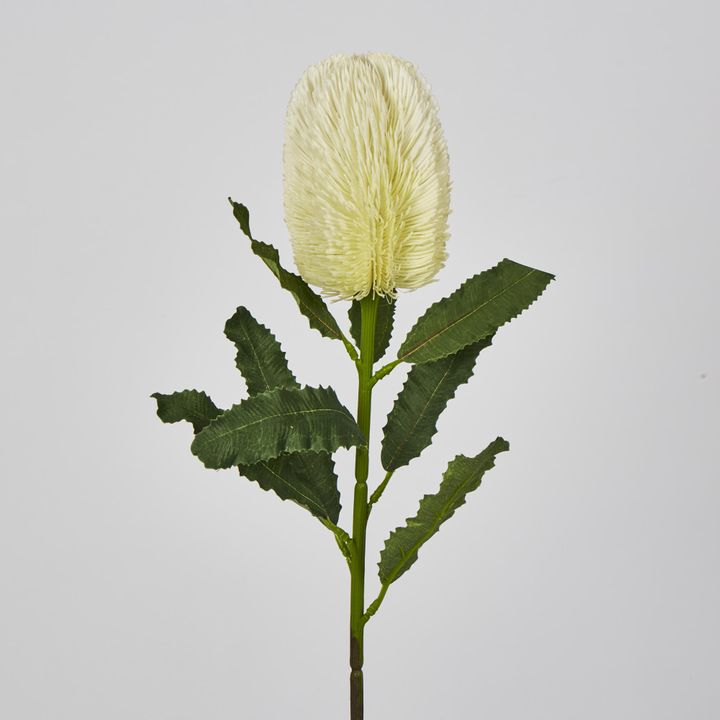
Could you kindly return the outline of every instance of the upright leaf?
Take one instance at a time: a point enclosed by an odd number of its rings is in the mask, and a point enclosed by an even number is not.
[[[416,516],[407,520],[406,525],[393,531],[387,540],[381,555],[379,566],[379,575],[382,585],[386,586],[395,581],[410,568],[417,559],[420,547],[437,532],[441,524],[450,518],[458,508],[464,504],[466,495],[480,485],[484,473],[494,466],[495,459],[498,454],[509,449],[509,445],[503,438],[498,438],[477,456],[470,458],[460,455],[450,462],[437,493],[433,495],[427,495],[421,500],[419,510]]]
[[[390,472],[407,464],[421,453],[430,443],[437,429],[436,422],[449,400],[453,398],[458,387],[470,379],[479,352],[491,344],[492,338],[487,338],[464,348],[453,355],[435,361],[413,366],[402,389],[395,402],[384,428],[381,457],[383,467]]]
[[[261,393],[279,387],[300,387],[293,374],[289,369],[286,358],[279,343],[269,329],[258,322],[245,307],[238,307],[235,313],[225,324],[225,334],[237,347],[236,364],[245,379],[249,395]]]
[[[470,278],[455,292],[429,307],[410,331],[398,353],[398,359],[416,363],[425,363],[451,355],[470,344],[493,335],[499,327],[513,319],[532,304],[555,276],[505,259],[496,266]]]
[[[249,224],[249,212],[247,207],[228,198],[233,209],[233,213],[243,232],[250,240],[253,253],[261,258],[278,280],[281,286],[292,294],[302,314],[306,316],[311,327],[319,331],[323,336],[333,339],[343,340],[344,337],[334,317],[330,312],[322,297],[312,290],[301,277],[284,269],[280,263],[278,250],[271,245],[255,240],[252,235]]]
[[[395,306],[395,298],[381,298],[378,303],[376,322],[374,354],[373,362],[376,362],[382,358],[387,350],[391,337],[393,329]],[[355,300],[351,304],[348,313],[351,324],[351,334],[357,346],[360,347],[361,337],[361,310],[359,301]]]
[[[240,473],[258,484],[265,490],[273,490],[281,499],[293,501],[307,509],[318,518],[325,518],[337,524],[341,507],[333,459],[328,453],[310,452],[303,452],[282,455],[277,458],[252,465],[239,465]]]
[[[195,390],[184,390],[169,394],[154,393],[150,396],[157,400],[157,414],[164,423],[173,423],[181,421],[186,421],[192,423],[194,432],[197,433],[222,412],[204,392]]]
[[[363,445],[366,441],[350,413],[339,401],[331,388],[280,388],[251,397],[221,414],[196,435],[190,450],[209,468],[218,469],[240,464],[248,465],[278,457],[287,452],[316,451],[333,452],[339,448]]]

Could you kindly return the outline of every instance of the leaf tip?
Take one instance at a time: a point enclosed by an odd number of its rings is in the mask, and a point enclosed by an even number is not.
[[[547,284],[556,279],[555,275],[546,271],[531,267],[510,259],[508,258],[504,258],[498,265],[505,264],[518,266],[526,268],[530,270],[547,279]]]
[[[159,392],[154,392],[149,397],[155,400],[157,405],[156,409],[156,413],[159,418],[164,422],[172,422],[167,417],[167,413],[165,412],[168,399],[169,401],[170,396]]]
[[[242,231],[248,238],[252,239],[252,236],[249,224],[249,210],[244,204],[233,201],[231,197],[227,197],[233,209],[233,214],[240,226]]]

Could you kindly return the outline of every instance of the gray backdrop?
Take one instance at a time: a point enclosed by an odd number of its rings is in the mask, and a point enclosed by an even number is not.
[[[422,551],[420,561],[392,590],[367,632],[367,713],[369,720],[416,718],[707,720],[720,717],[717,445],[720,367],[717,321],[719,106],[718,4],[711,2],[417,2],[24,2],[4,2],[0,19],[2,94],[2,326],[0,558],[0,716],[14,720],[207,720],[347,717],[348,575],[330,533],[297,506],[280,501],[232,472],[206,471],[189,452],[190,428],[160,424],[149,393],[197,386],[227,405],[245,394],[222,325],[240,303],[276,330],[299,378],[309,384],[332,383],[348,406],[354,406],[354,375],[341,346],[312,333],[239,234],[225,198],[229,194],[249,205],[257,237],[276,243],[292,267],[282,210],[281,157],[284,115],[291,88],[306,67],[333,52],[387,51],[415,61],[434,87],[449,145],[453,183],[450,260],[435,284],[401,298],[394,349],[423,308],[504,256],[556,273],[558,279],[531,310],[504,329],[441,420],[434,446],[395,477],[369,528],[369,596],[376,594],[375,559],[389,530],[416,511],[419,496],[436,488],[445,463],[458,452],[474,453],[501,433],[513,446],[477,493]],[[374,440],[403,379],[404,370],[377,387]],[[350,490],[351,454],[339,453],[343,492]]]

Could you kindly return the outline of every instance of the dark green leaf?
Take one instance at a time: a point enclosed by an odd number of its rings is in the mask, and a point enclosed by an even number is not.
[[[505,259],[493,268],[470,278],[457,290],[449,296],[432,305],[409,332],[398,353],[399,359],[415,363],[425,363],[451,355],[468,345],[493,335],[499,327],[511,320],[532,304],[542,293],[554,276],[550,274]]]
[[[380,297],[378,303],[376,323],[374,354],[373,362],[376,362],[382,358],[387,350],[392,335],[395,309],[395,299]],[[361,341],[361,310],[359,301],[355,300],[351,303],[348,313],[351,324],[351,335],[359,349]]]
[[[243,232],[250,240],[253,253],[262,259],[266,265],[276,277],[282,287],[290,292],[296,301],[301,312],[309,321],[311,327],[319,331],[323,336],[334,339],[344,339],[342,333],[334,317],[330,312],[322,297],[312,290],[301,277],[284,269],[280,263],[278,250],[271,245],[255,240],[252,236],[249,224],[249,212],[247,207],[228,198],[233,208],[233,213]]]
[[[181,421],[186,421],[192,423],[194,432],[197,433],[222,412],[215,405],[205,392],[193,390],[184,390],[169,394],[154,393],[151,397],[157,400],[157,414],[164,423],[173,423]]]
[[[265,490],[273,490],[282,500],[292,500],[305,508],[318,518],[325,518],[336,524],[340,511],[340,496],[332,457],[327,453],[299,452],[283,454],[279,457],[251,465],[240,465],[239,470],[242,475],[257,483]],[[249,394],[254,395],[280,387],[299,387],[297,382],[288,367],[285,356],[279,344],[270,331],[255,320],[246,308],[240,307],[224,328],[226,336],[235,343],[238,350],[236,363],[246,380]]]
[[[264,490],[272,490],[282,499],[292,500],[306,508],[316,517],[337,523],[340,511],[340,494],[337,487],[338,480],[334,470],[334,463],[329,453],[311,452],[300,452],[287,454],[252,465],[239,465],[240,473],[259,484]],[[151,396],[157,400],[159,417],[165,422],[187,421],[193,424],[194,432],[198,433],[213,419],[222,413],[205,393],[192,390],[187,390],[167,395],[156,393]]]
[[[303,452],[283,455],[277,458],[252,465],[240,465],[239,470],[241,474],[256,482],[265,490],[273,490],[281,499],[293,501],[306,508],[315,516],[328,519],[333,523],[337,523],[340,511],[340,494],[337,487],[338,480],[334,470],[334,463],[329,453]]]
[[[331,388],[280,388],[251,397],[226,411],[210,423],[195,437],[191,449],[207,467],[217,469],[242,464],[253,464],[277,457],[286,452],[315,451],[333,452],[340,447],[364,445],[366,441],[350,413],[339,401]]]
[[[464,348],[453,355],[435,361],[413,366],[403,387],[396,400],[385,425],[381,456],[383,467],[390,472],[407,464],[421,453],[430,443],[437,429],[436,422],[449,400],[453,398],[458,387],[470,379],[479,352],[490,345],[492,338],[488,338]]]
[[[271,332],[257,321],[245,307],[239,307],[235,313],[225,324],[225,334],[237,347],[236,364],[245,379],[249,395],[261,393],[279,387],[300,387],[288,366],[285,355],[279,343]]]
[[[460,455],[450,462],[437,493],[433,495],[426,495],[421,501],[417,515],[407,520],[406,525],[393,531],[386,541],[379,564],[379,575],[381,583],[386,586],[393,582],[408,570],[417,559],[419,549],[459,507],[463,505],[467,494],[479,487],[484,473],[494,466],[495,459],[498,454],[509,449],[509,445],[503,438],[498,438],[477,456],[470,458]]]

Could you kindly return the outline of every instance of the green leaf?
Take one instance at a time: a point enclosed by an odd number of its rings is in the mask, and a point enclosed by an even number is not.
[[[459,507],[463,505],[467,494],[479,487],[484,473],[493,467],[498,453],[509,450],[509,443],[499,437],[477,456],[470,458],[460,455],[450,462],[437,493],[433,495],[426,495],[421,501],[417,515],[407,520],[405,526],[395,529],[386,541],[379,563],[379,575],[381,583],[386,586],[395,581],[410,568],[417,559],[420,547],[437,532],[441,524],[450,518]]]
[[[301,312],[309,321],[311,327],[319,331],[323,336],[333,339],[344,340],[343,335],[334,317],[330,312],[322,297],[312,290],[306,282],[299,276],[284,269],[280,263],[278,250],[271,245],[255,240],[251,233],[249,223],[249,212],[247,207],[228,198],[233,209],[233,213],[243,232],[251,241],[251,248],[254,254],[261,258],[278,280],[281,286],[292,294]]]
[[[195,390],[184,390],[169,394],[154,393],[150,396],[157,400],[157,414],[164,423],[173,423],[181,421],[187,421],[191,423],[196,434],[222,412],[215,405],[206,393]]]
[[[282,500],[291,500],[304,507],[317,517],[327,519],[337,524],[341,507],[333,459],[328,453],[311,452],[284,454],[277,458],[252,465],[240,465],[239,470],[242,475],[257,483],[265,490],[273,490]]]
[[[317,451],[333,452],[339,448],[364,445],[366,441],[350,413],[339,401],[331,388],[280,388],[251,397],[227,410],[206,426],[194,439],[190,450],[209,468],[217,469],[242,464],[252,464],[278,457],[286,452]]]
[[[391,337],[393,329],[395,306],[395,299],[381,297],[378,302],[376,323],[374,353],[373,362],[376,362],[382,358],[387,350]],[[351,303],[348,313],[351,324],[351,335],[359,349],[361,341],[361,310],[359,301],[355,300]]]
[[[470,344],[493,335],[497,329],[527,309],[542,293],[554,276],[548,273],[504,259],[496,266],[470,278],[457,290],[449,296],[430,306],[410,331],[398,353],[398,359],[416,363],[425,363],[451,355]]]
[[[413,366],[402,389],[395,402],[384,428],[381,457],[383,467],[388,471],[393,471],[407,464],[421,453],[430,443],[437,430],[436,422],[449,400],[453,398],[458,387],[470,379],[479,352],[491,344],[492,338],[487,338],[464,348],[454,354],[436,361]]]
[[[271,490],[284,500],[291,500],[304,507],[317,517],[337,523],[341,506],[333,459],[328,453],[299,452],[283,454],[279,457],[250,465],[238,465],[240,474],[257,483],[266,491]],[[246,308],[240,306],[226,324],[224,333],[237,347],[236,365],[245,378],[249,394],[254,395],[280,387],[295,388],[299,386],[287,363],[280,345],[270,331],[255,320]]]
[[[300,387],[293,374],[289,369],[284,352],[271,331],[257,321],[245,307],[238,307],[235,313],[225,324],[225,334],[237,347],[236,364],[245,379],[249,395],[253,395],[280,387]]]
[[[333,524],[337,523],[341,507],[333,459],[328,453],[312,452],[288,453],[253,465],[238,465],[240,474],[257,483],[265,490],[273,490],[281,499],[294,501],[307,509],[318,518],[328,520]],[[192,390],[186,390],[168,395],[155,393],[151,396],[157,400],[159,417],[165,422],[187,421],[191,423],[196,434],[222,412],[205,393]]]

